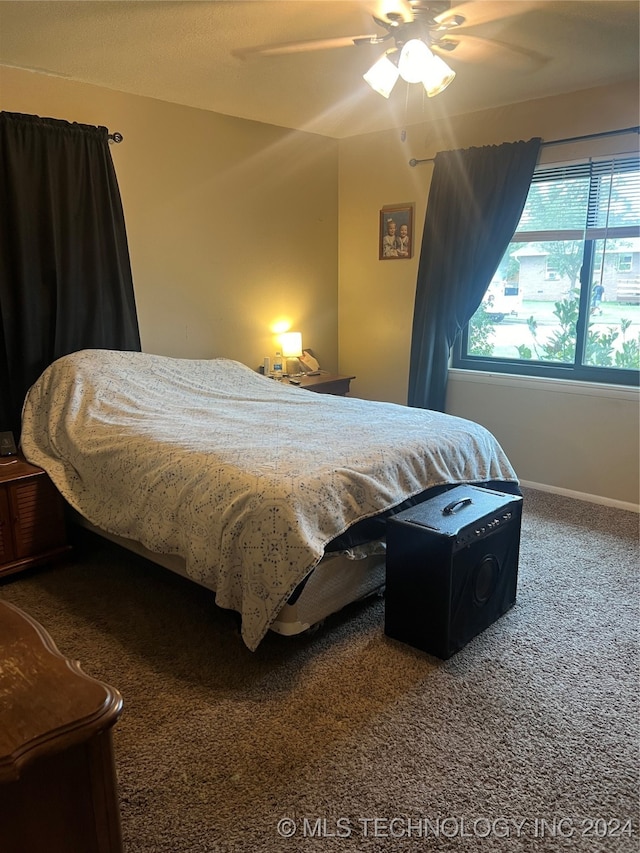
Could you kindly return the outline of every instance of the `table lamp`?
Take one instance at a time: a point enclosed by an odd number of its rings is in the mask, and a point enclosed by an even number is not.
[[[300,332],[288,332],[281,335],[280,338],[282,349],[282,354],[285,361],[285,374],[297,376],[301,374],[299,359],[302,355],[302,336]],[[295,360],[294,370],[290,370],[289,360]]]

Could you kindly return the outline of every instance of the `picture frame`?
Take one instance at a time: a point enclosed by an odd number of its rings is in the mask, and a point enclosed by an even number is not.
[[[401,260],[413,257],[413,204],[404,204],[402,205],[387,205],[380,210],[379,221],[379,260]]]

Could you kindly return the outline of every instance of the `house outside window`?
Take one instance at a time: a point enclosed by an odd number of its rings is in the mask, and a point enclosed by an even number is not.
[[[479,308],[458,339],[452,365],[459,368],[630,385],[638,384],[640,373],[640,157],[625,157],[536,168],[520,223]]]

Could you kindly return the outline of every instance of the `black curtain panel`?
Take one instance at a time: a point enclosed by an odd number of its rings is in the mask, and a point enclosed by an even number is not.
[[[522,213],[542,140],[536,138],[529,141],[438,153],[435,158],[420,256],[414,311],[408,398],[409,405],[444,411],[450,351],[456,337],[476,311],[514,233]]]
[[[21,409],[26,391],[45,368],[58,357],[87,347],[137,351],[141,348],[122,203],[109,147],[107,128],[0,111],[0,430],[12,430],[19,437]]]

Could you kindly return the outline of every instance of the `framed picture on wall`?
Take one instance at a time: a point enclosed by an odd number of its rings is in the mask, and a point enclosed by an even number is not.
[[[384,206],[380,211],[379,234],[379,260],[405,259],[411,258],[413,254],[413,205]]]

